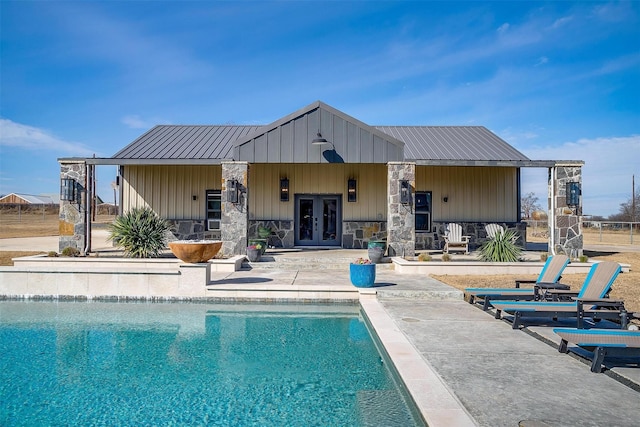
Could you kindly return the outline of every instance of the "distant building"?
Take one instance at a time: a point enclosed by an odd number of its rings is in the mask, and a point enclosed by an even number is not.
[[[35,195],[16,193],[11,193],[7,195],[0,197],[0,204],[13,204],[36,205],[60,205],[60,198],[59,194],[47,194]]]

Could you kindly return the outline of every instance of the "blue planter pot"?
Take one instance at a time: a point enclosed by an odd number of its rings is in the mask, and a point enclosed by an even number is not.
[[[351,263],[350,266],[350,279],[352,284],[357,287],[371,287],[375,284],[376,268],[376,264],[355,264]]]

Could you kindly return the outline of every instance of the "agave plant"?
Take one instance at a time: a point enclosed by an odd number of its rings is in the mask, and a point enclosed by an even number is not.
[[[481,245],[479,249],[480,254],[479,257],[482,261],[495,262],[517,262],[520,258],[523,249],[514,243],[517,241],[518,235],[516,231],[512,229],[508,229],[496,233],[495,237],[488,240]]]
[[[148,208],[134,208],[125,214],[117,218],[109,227],[110,234],[108,239],[114,242],[115,246],[124,250],[125,256],[133,258],[143,258],[158,257],[163,249],[166,247],[166,233],[169,229],[168,223],[162,219],[152,210]]]

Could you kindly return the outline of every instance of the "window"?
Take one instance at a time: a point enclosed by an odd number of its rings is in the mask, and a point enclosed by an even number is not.
[[[206,230],[220,230],[221,214],[221,190],[207,190],[206,193],[207,200],[206,211]]]
[[[419,232],[420,231],[427,232],[431,231],[431,216],[432,196],[432,192],[416,192],[415,197],[415,215],[416,231]]]

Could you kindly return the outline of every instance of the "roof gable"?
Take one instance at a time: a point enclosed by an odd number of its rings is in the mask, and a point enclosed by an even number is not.
[[[344,113],[319,101],[317,101],[260,129],[254,133],[237,140],[234,147],[234,159],[251,162],[268,163],[384,163],[391,161],[402,161],[405,143]],[[319,133],[327,140],[327,144],[318,146],[310,143]]]

